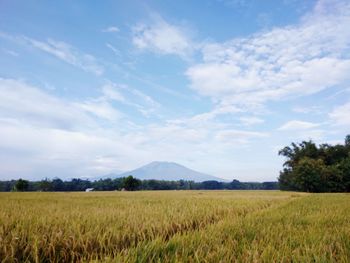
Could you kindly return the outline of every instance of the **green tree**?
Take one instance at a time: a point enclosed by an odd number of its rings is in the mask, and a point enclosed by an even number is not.
[[[293,172],[294,174],[294,181],[297,188],[302,191],[311,192],[323,192],[324,182],[322,176],[323,170],[326,168],[322,160],[318,159],[317,160],[306,157],[301,159],[295,167]]]
[[[237,180],[232,180],[234,181],[230,182],[229,187],[229,189],[235,190],[242,189],[244,188],[244,184],[243,186],[241,182]]]
[[[350,147],[350,135],[347,135],[345,139],[345,147]]]
[[[339,168],[339,165],[328,165],[323,168],[322,174],[322,178],[324,182],[324,191],[327,192],[343,192],[346,190],[346,186],[344,182],[343,181],[343,176],[342,172]]]
[[[47,178],[39,182],[39,190],[44,191],[52,191],[53,189],[53,185],[51,181],[50,182]]]
[[[52,190],[55,191],[64,191],[66,190],[65,185],[65,184],[62,180],[58,178],[54,178],[51,183]]]
[[[338,168],[341,174],[342,182],[343,187],[346,192],[350,192],[350,157],[343,160],[338,164]]]
[[[291,147],[289,146],[284,147],[283,149],[279,151],[279,155],[281,155],[287,158],[286,162],[284,164],[285,167],[289,167],[290,168],[297,164],[302,158],[307,157],[315,159],[319,158],[320,154],[320,153],[315,143],[310,140],[311,141],[302,141],[304,142],[298,144],[294,143],[291,144]]]
[[[323,144],[318,146],[311,141],[304,141],[298,144],[293,143],[279,151],[279,155],[286,157],[283,171],[280,172],[279,180],[280,190],[293,190],[313,192],[350,192],[350,135],[346,135],[344,146],[340,144],[336,145]]]
[[[125,190],[132,191],[138,190],[141,185],[141,181],[137,179],[130,175],[129,177],[124,178],[122,185]]]
[[[280,175],[278,179],[279,185],[281,190],[285,190],[287,191],[294,190],[298,190],[296,185],[295,184],[294,176],[293,171],[291,168],[284,168],[283,171],[280,172]]]
[[[29,187],[29,182],[26,180],[24,180],[20,178],[20,179],[16,181],[14,188],[15,191],[21,191],[19,192],[26,191],[27,191]]]

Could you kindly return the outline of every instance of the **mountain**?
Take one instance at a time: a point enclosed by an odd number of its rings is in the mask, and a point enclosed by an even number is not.
[[[198,172],[176,163],[172,162],[153,162],[146,165],[133,170],[116,175],[116,177],[125,177],[131,175],[139,179],[149,179],[164,180],[175,181],[183,179],[184,180],[189,180],[199,182],[211,180],[221,181],[225,181],[224,179],[216,177],[206,174]]]

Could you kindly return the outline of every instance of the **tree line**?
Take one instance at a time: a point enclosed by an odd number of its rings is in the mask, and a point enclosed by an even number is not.
[[[279,154],[285,157],[284,169],[280,172],[279,183],[281,190],[289,190],[311,192],[350,192],[350,135],[347,135],[344,144],[331,145],[327,144],[316,145],[313,141],[303,141],[300,143],[293,143],[279,151]]]
[[[88,188],[92,188],[97,191],[129,190],[129,191],[138,190],[274,190],[278,189],[278,182],[241,182],[237,180],[233,180],[232,182],[226,182],[210,181],[198,182],[181,180],[177,181],[153,180],[141,180],[137,179],[132,176],[112,179],[111,178],[92,181],[81,179],[73,179],[69,181],[64,181],[58,178],[51,180],[47,179],[39,181],[28,181],[23,179],[7,181],[0,181],[0,191],[62,191],[84,191]]]

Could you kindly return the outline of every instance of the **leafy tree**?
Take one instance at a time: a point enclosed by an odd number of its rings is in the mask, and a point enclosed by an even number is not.
[[[39,182],[39,189],[42,191],[52,191],[53,186],[52,183],[53,182],[50,182],[47,178]]]
[[[280,175],[278,179],[280,188],[282,190],[290,191],[293,190],[297,190],[297,186],[295,185],[293,173],[291,168],[287,169],[288,168],[284,168],[283,171],[280,172]]]
[[[230,183],[229,189],[236,190],[240,189],[244,189],[244,185],[240,182],[238,180],[234,180],[231,182]]]
[[[16,181],[14,188],[15,191],[21,191],[19,192],[26,191],[27,191],[29,187],[29,182],[26,180],[20,179]]]
[[[298,144],[293,143],[279,151],[279,155],[286,157],[283,171],[280,172],[279,180],[280,190],[292,190],[314,192],[339,192],[350,191],[350,135],[347,134],[344,145],[335,145],[323,144],[318,146],[311,141],[304,141]]]
[[[9,192],[15,189],[15,187],[16,181],[14,180],[10,180],[12,181],[2,181],[0,184],[0,191],[3,192]]]
[[[299,161],[295,167],[293,172],[295,175],[295,184],[298,190],[309,192],[322,192],[324,182],[322,177],[322,173],[325,167],[325,166],[322,160],[318,159],[317,160],[306,157]]]
[[[65,187],[67,190],[65,191],[84,191],[88,188],[92,188],[91,183],[89,180],[85,180],[77,178],[75,178],[70,181],[71,182],[65,182]]]
[[[51,185],[53,191],[65,191],[65,184],[61,179],[57,178],[56,178],[52,180]]]
[[[312,158],[314,159],[319,157],[319,152],[315,143],[314,144],[311,140],[309,141],[302,141],[304,142],[298,144],[294,143],[291,144],[291,147],[287,146],[283,148],[283,149],[279,151],[279,155],[281,155],[287,157],[287,159],[285,163],[284,164],[285,167],[292,167],[298,163],[302,158],[307,157]]]
[[[350,135],[347,135],[345,139],[345,147],[348,147],[349,149],[350,145]]]
[[[278,183],[276,182],[263,182],[262,184],[262,188],[265,190],[275,190],[279,188]]]
[[[348,156],[349,149],[342,145],[335,145],[333,146],[326,144],[320,146],[320,151],[326,165],[333,165],[338,163],[342,160]]]
[[[216,189],[223,189],[223,184],[220,182],[213,180],[208,180],[210,181],[206,181],[202,182],[202,185],[203,189],[213,190]]]
[[[350,192],[350,157],[343,160],[338,164],[338,168],[341,175],[342,180],[342,184],[346,192]]]
[[[346,191],[346,188],[344,183],[343,182],[343,175],[339,168],[339,165],[328,165],[330,166],[325,166],[322,172],[323,181],[324,183],[324,187],[323,191],[326,192],[342,192]]]
[[[124,178],[122,186],[124,186],[122,187],[129,191],[133,191],[138,190],[139,186],[140,188],[141,182],[141,181],[137,179],[130,175],[131,176],[129,176],[125,178]]]
[[[109,178],[105,179],[101,179],[93,182],[87,180],[77,179],[73,179],[70,181],[63,181],[57,177],[51,181],[47,180],[29,182],[26,191],[84,191],[88,188],[93,188],[99,191],[111,191],[124,188],[128,190],[182,190],[195,189],[199,190],[204,189],[208,189],[217,190],[222,189],[235,190],[239,189],[252,190],[264,189],[268,190],[273,189],[278,189],[278,182],[266,182],[262,183],[254,182],[241,182],[237,180],[233,180],[232,182],[226,182],[210,181],[198,182],[182,180],[176,181],[154,180],[145,180],[141,181],[134,178],[131,180],[127,178],[117,178],[113,179]],[[11,181],[0,181],[0,191],[7,191],[16,190],[15,186],[17,181],[13,180]],[[341,174],[349,168],[345,162],[343,165],[338,168]]]

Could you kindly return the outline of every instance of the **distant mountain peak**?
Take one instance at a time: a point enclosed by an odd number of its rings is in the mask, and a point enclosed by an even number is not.
[[[174,162],[164,161],[154,161],[152,162],[133,170],[125,172],[121,174],[117,175],[117,177],[122,177],[126,176],[131,175],[137,178],[142,179],[171,180],[171,181],[184,180],[196,181],[197,182],[212,180],[221,181],[225,181],[224,179],[216,177],[190,169],[180,164]]]
[[[152,162],[147,164],[142,167],[146,166],[161,165],[170,165],[183,166],[179,164],[174,162],[166,161],[154,161]]]

